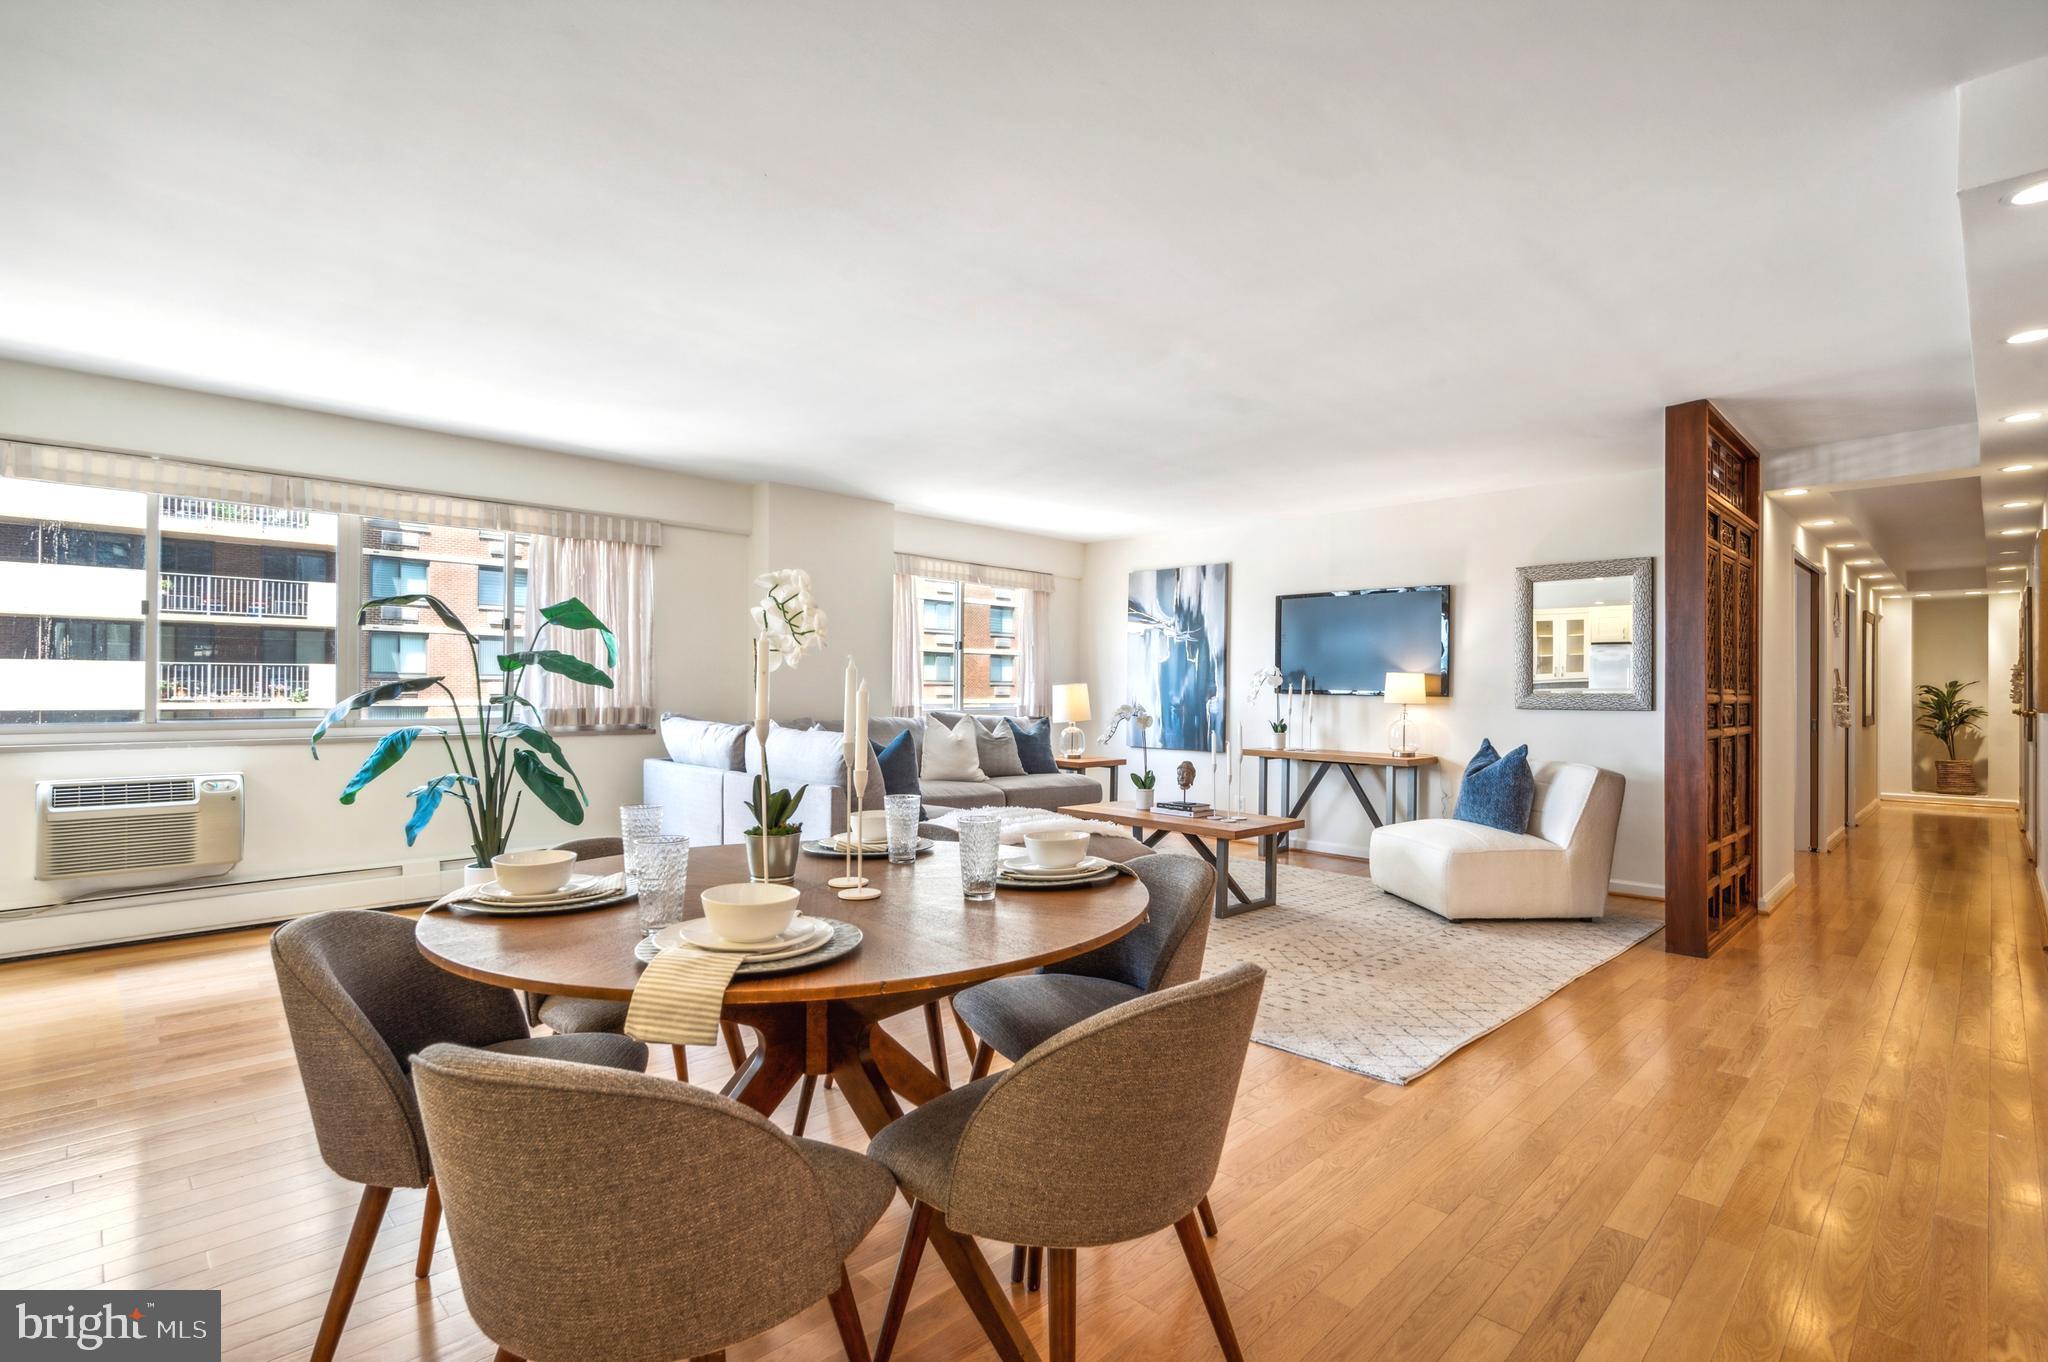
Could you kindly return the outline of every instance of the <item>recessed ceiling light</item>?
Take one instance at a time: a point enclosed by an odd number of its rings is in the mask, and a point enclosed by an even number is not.
[[[2048,202],[2048,180],[2042,180],[2024,187],[2009,197],[2007,202],[2014,206],[2029,206]]]
[[[2003,572],[2017,572],[2026,570],[2022,565],[2003,565],[1996,570]]]
[[[1824,518],[1805,522],[1805,528],[1825,528],[1830,527],[1838,523],[1837,520],[1830,518]]]
[[[2028,530],[2020,528],[2002,530],[2000,533],[2002,537],[2015,537],[2029,534]]]
[[[1826,547],[1832,550],[1841,550],[1852,549],[1858,546],[1854,541],[1845,541],[1847,542],[1834,543],[1828,544]]]
[[[2041,419],[2042,413],[2036,410],[2030,410],[2014,413],[2002,419],[2004,423],[2013,424],[2023,424],[2035,422]]]
[[[1786,497],[1802,497],[1809,494],[1810,489],[1803,487],[1799,488],[1780,489],[1779,495]]]
[[[2002,508],[2007,509],[2013,509],[2024,508],[2033,504],[2030,500],[2015,500],[2002,503]]]
[[[1987,593],[1982,590],[1969,590],[1964,594],[1971,596],[1981,596]]]
[[[1874,560],[1867,558],[1861,558],[1854,560],[1847,560],[1848,566],[1863,566],[1871,564]]]
[[[1915,597],[1922,598],[1928,597],[1931,593],[1922,591],[1914,593]]]
[[[2015,333],[2007,338],[2006,343],[2014,345],[2026,345],[2038,343],[2048,339],[2048,327],[2027,329]]]
[[[2003,595],[2018,594],[2018,589],[2002,589],[1997,593]]]
[[[2001,471],[2008,473],[2022,473],[2034,470],[2034,465],[2030,463],[2021,463],[2002,467]]]

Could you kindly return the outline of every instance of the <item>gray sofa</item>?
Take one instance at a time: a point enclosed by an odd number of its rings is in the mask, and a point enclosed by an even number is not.
[[[748,726],[663,714],[660,728],[669,756],[644,761],[644,801],[664,807],[667,830],[686,834],[699,845],[736,843],[753,821],[746,808],[758,755]],[[809,787],[795,815],[806,838],[827,836],[845,829],[848,806],[839,721],[800,720],[772,726],[769,738],[770,774],[777,788]],[[1064,772],[1001,776],[983,782],[923,781],[923,802],[931,809],[1013,805],[1050,809],[1102,799],[1102,787],[1092,775]],[[928,723],[992,722],[955,713],[936,711],[914,718],[891,716],[870,719],[868,737],[883,747],[907,730],[923,767],[923,735]],[[879,771],[872,763],[864,801],[869,809],[880,810],[884,791]]]

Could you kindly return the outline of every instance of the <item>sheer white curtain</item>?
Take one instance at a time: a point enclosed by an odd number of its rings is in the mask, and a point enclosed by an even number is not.
[[[922,693],[920,611],[915,574],[899,571],[894,577],[891,678],[894,713],[899,716],[915,716],[920,712]]]
[[[566,652],[611,671],[615,685],[610,689],[569,680],[553,673],[529,672],[529,681],[538,674],[537,693],[528,696],[543,713],[550,728],[651,726],[655,723],[652,631],[653,549],[640,543],[536,536],[529,552],[528,636],[540,621],[539,608],[573,597],[580,599],[617,635],[617,665],[608,667],[604,641],[595,631],[549,630],[541,646]]]
[[[1050,651],[1050,592],[1027,588],[1019,592],[1019,637],[1025,642],[1019,664],[1018,705],[1020,716],[1050,715],[1052,680],[1049,669]]]

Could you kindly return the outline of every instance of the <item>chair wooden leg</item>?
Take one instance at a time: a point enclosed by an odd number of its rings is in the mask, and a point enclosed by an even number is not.
[[[731,1064],[737,1070],[745,1061],[747,1053],[737,1024],[729,1021],[721,1021],[721,1031]]]
[[[888,1362],[901,1327],[919,1264],[929,1235],[933,1214],[931,1206],[922,1202],[913,1202],[907,1230],[874,1352],[874,1362]]]
[[[954,1009],[952,1013],[957,1030],[963,1042],[964,1052],[971,1058],[977,1050],[978,1039],[963,1017]]]
[[[419,1249],[416,1264],[416,1277],[424,1279],[430,1275],[442,1209],[436,1180],[430,1176],[427,1185]]]
[[[689,1075],[686,1048],[679,1044],[670,1046],[675,1076],[680,1081],[689,1082]]]
[[[934,1001],[926,1003],[923,1009],[929,1045],[932,1057],[932,1067],[940,1082],[950,1085],[946,1045],[938,1002]]]
[[[1027,1249],[1026,1288],[1028,1292],[1038,1292],[1041,1284],[1041,1269],[1044,1258],[1044,1251],[1041,1247],[1033,1246]]]
[[[985,1042],[978,1042],[970,1074],[970,1081],[978,1080],[988,1075],[994,1055],[992,1048]]]
[[[500,1346],[495,1355],[494,1362],[525,1362],[505,1347]]]
[[[1026,1255],[1026,1247],[1022,1245],[1017,1245],[1013,1247],[1011,1266],[1011,1283],[1016,1286],[1024,1281]]]
[[[792,1131],[795,1136],[802,1136],[805,1130],[816,1088],[817,1080],[816,1075],[806,1074],[801,1081],[797,1108],[794,1119]]]
[[[1070,1248],[1055,1248],[1050,1251],[1047,1339],[1052,1362],[1073,1362],[1076,1357],[1077,1289],[1077,1250]]]
[[[1175,1229],[1225,1358],[1230,1362],[1243,1362],[1243,1357],[1216,1274],[1210,1259],[1196,1215],[1191,1213],[1175,1223]]]
[[[704,1354],[688,1360],[688,1362],[725,1362],[725,1353],[722,1349],[714,1353]]]
[[[363,1275],[364,1269],[391,1195],[391,1188],[365,1186],[311,1355],[311,1362],[331,1362]]]
[[[951,1229],[940,1215],[934,1215],[929,1232],[930,1247],[937,1253],[1002,1362],[1037,1362],[1038,1356],[1027,1333],[974,1240]]]
[[[1205,1234],[1209,1237],[1216,1237],[1218,1233],[1217,1221],[1206,1195],[1198,1204],[1197,1210]]]
[[[851,1285],[843,1265],[840,1283],[830,1295],[829,1300],[832,1313],[848,1362],[871,1362],[870,1354]]]

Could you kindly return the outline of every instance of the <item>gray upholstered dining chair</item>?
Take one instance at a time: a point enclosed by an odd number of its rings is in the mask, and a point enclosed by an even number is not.
[[[652,1362],[713,1356],[826,1298],[850,1362],[868,1362],[868,1347],[843,1263],[892,1202],[896,1186],[886,1170],[857,1152],[788,1136],[755,1112],[719,1095],[663,1079],[437,1044],[414,1061],[420,1103],[448,1214],[457,1267],[469,1313],[504,1358],[528,1362]]]
[[[946,1093],[883,1128],[868,1147],[870,1155],[890,1170],[914,1205],[876,1349],[878,1362],[891,1354],[927,1238],[952,1262],[979,1262],[971,1235],[1048,1247],[1050,1286],[1047,1328],[1054,1362],[1069,1362],[1075,1355],[1077,1249],[1125,1242],[1173,1225],[1226,1359],[1242,1359],[1195,1212],[1217,1171],[1263,984],[1264,971],[1243,963],[1208,978],[1137,997],[1064,1030],[1005,1071]],[[985,1323],[1016,1332],[1007,1300],[992,1293],[974,1306]]]
[[[285,923],[271,937],[271,954],[321,1156],[336,1174],[365,1188],[311,1357],[321,1362],[333,1357],[393,1188],[428,1188],[415,1275],[428,1276],[439,1222],[439,1194],[410,1076],[413,1055],[441,1040],[616,1069],[644,1070],[647,1047],[620,1034],[531,1037],[520,1003],[513,991],[461,978],[431,965],[416,947],[412,920],[372,909],[322,912]]]
[[[628,1003],[557,995],[528,995],[526,1000],[529,1020],[562,1035],[595,1032],[623,1033]],[[552,849],[573,852],[580,861],[622,857],[624,852],[622,837],[593,837],[562,842]],[[736,1023],[721,1021],[721,1033],[735,1074],[745,1062],[746,1054]],[[690,1078],[685,1046],[672,1045],[671,1052],[677,1078],[686,1081]]]
[[[1087,953],[1031,973],[992,980],[961,992],[952,999],[955,1016],[977,1035],[971,1078],[986,1076],[995,1053],[1015,1062],[1053,1035],[1114,1005],[1200,977],[1209,925],[1215,873],[1207,863],[1190,856],[1148,854],[1128,860],[1132,871],[1146,886],[1151,898],[1145,922],[1123,937]],[[1012,1257],[1012,1279],[1038,1290],[1042,1255],[1037,1247],[1019,1245]],[[1197,1208],[1205,1232],[1213,1236],[1218,1229],[1206,1196]],[[1123,841],[1142,847],[1132,838],[1098,838],[1094,841]]]

